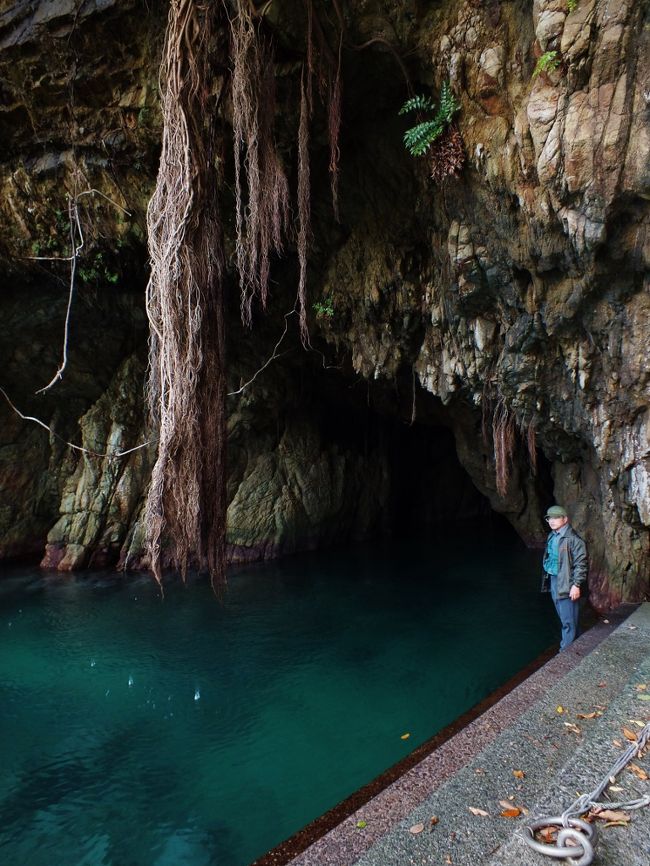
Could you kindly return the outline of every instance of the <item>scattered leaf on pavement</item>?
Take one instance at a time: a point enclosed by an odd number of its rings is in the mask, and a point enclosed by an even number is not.
[[[650,694],[642,693],[644,694],[640,694],[637,696],[639,700],[644,701],[650,701]]]
[[[432,815],[430,819],[430,828],[434,828],[432,827],[439,823],[439,819],[436,815]]]
[[[603,681],[604,682],[600,682],[597,687],[600,688],[605,688],[607,685],[607,683]]]
[[[504,809],[501,813],[501,817],[510,818],[515,818],[521,815],[521,810],[517,807],[511,806],[510,808]]]
[[[621,741],[616,739],[615,738],[612,742],[616,747],[621,748],[623,745]]]
[[[360,820],[356,822],[356,827],[359,829],[363,829],[367,826],[367,822],[364,820]]]
[[[646,771],[634,763],[628,764],[628,769],[642,781],[647,781],[650,777]]]
[[[624,788],[614,785],[610,785],[609,787],[609,791],[617,793],[623,792]]]
[[[486,811],[476,807],[471,807],[470,805],[469,810],[472,814],[476,816],[489,817],[489,813]]]
[[[634,724],[642,729],[645,727],[645,723],[642,721],[634,719],[629,719],[628,721],[633,724]]]
[[[623,727],[623,734],[625,738],[631,741],[636,742],[637,740],[637,734],[625,727]]]
[[[513,770],[513,776],[518,779],[522,779],[526,777],[524,771],[520,770]]]
[[[540,830],[539,834],[546,843],[553,843],[556,841],[557,835],[559,828],[548,826],[550,827],[545,827]]]
[[[646,691],[648,687],[647,684],[639,684],[635,687],[637,691]]]
[[[598,717],[602,715],[602,712],[598,711],[595,711],[587,714],[578,713],[576,717],[579,719],[593,719]]]
[[[576,725],[571,723],[565,722],[564,723],[564,724],[567,728],[570,731],[578,735],[582,734],[580,728]]]
[[[593,809],[590,814],[599,819],[609,822],[615,822],[628,823],[630,820],[630,816],[625,812],[621,810],[610,810],[606,809],[598,810]]]
[[[414,835],[417,834],[421,833],[424,829],[424,823],[417,823],[409,828],[409,832]]]
[[[617,826],[626,826],[628,825],[628,821],[613,821],[609,822],[606,822],[604,825],[605,828]]]
[[[556,709],[556,711],[559,715],[560,714],[564,713],[564,709],[563,706],[559,705],[558,705]]]

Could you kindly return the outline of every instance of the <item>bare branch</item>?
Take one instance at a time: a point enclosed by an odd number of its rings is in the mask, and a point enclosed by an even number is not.
[[[94,194],[100,195],[111,204],[129,216],[132,214],[112,199],[100,191],[94,188],[90,188],[68,199],[68,206],[70,229],[70,243],[71,255],[67,257],[24,257],[29,260],[44,261],[62,261],[71,263],[69,293],[64,328],[64,334],[62,360],[60,365],[51,381],[44,387],[36,391],[36,394],[44,393],[54,386],[62,377],[67,365],[68,354],[69,331],[72,303],[74,294],[77,260],[84,246],[85,240],[79,215],[78,202],[81,197]]]
[[[277,358],[287,354],[288,350],[278,354],[277,350],[282,342],[288,331],[288,318],[296,313],[295,308],[285,315],[285,328],[280,338],[276,344],[271,355],[262,367],[258,369],[250,380],[249,380],[237,390],[227,394],[227,396],[235,396],[241,394],[248,386],[252,384],[259,375]]]
[[[155,440],[150,440],[132,448],[122,451],[110,453],[102,453],[76,445],[66,440],[58,434],[49,426],[39,419],[33,416],[28,416],[22,413],[13,403],[4,389],[0,386],[0,391],[11,408],[21,419],[34,422],[47,431],[53,437],[57,439],[72,449],[95,457],[111,459],[120,458],[150,445]]]

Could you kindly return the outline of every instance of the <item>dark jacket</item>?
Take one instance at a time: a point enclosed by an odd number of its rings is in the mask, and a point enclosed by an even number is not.
[[[588,564],[586,544],[579,534],[569,525],[560,540],[558,548],[558,563],[557,592],[558,598],[568,598],[572,584],[581,587],[587,579]],[[549,591],[549,577],[545,573],[542,584],[542,591]],[[547,538],[547,544],[554,533],[550,532]]]

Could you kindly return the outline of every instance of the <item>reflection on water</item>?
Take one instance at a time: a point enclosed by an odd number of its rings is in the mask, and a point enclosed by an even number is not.
[[[232,575],[223,606],[215,601],[207,584],[169,586],[163,601],[148,577],[44,577],[35,570],[11,571],[0,583],[0,858],[3,863],[36,866],[243,866],[363,785],[489,693],[555,640],[555,621],[547,603],[537,592],[537,556],[510,538],[489,539],[472,532],[422,543],[365,546],[340,552],[295,557],[283,563],[246,568]]]

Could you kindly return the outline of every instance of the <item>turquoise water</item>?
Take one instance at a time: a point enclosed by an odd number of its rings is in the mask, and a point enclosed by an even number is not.
[[[248,568],[233,574],[223,606],[214,600],[207,585],[171,586],[162,601],[148,578],[118,579],[108,574],[46,579],[35,570],[8,571],[0,584],[0,862],[13,866],[243,866],[312,820],[405,755],[514,674],[556,639],[557,627],[547,599],[538,594],[539,556],[512,540],[488,540],[472,534],[414,545],[366,546],[342,552],[299,556],[282,563]]]

